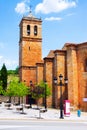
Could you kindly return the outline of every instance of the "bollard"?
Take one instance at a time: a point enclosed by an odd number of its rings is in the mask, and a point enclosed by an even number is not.
[[[81,115],[81,110],[77,110],[77,116],[80,117]]]

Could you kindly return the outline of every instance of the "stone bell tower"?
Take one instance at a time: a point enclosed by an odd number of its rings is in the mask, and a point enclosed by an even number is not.
[[[35,84],[36,80],[36,64],[37,62],[41,62],[42,58],[42,20],[34,17],[31,12],[31,10],[29,14],[27,17],[23,17],[21,21],[19,26],[20,28],[20,32],[19,49],[19,73],[20,81],[26,82],[26,85],[30,86],[29,85],[30,81],[34,82]]]

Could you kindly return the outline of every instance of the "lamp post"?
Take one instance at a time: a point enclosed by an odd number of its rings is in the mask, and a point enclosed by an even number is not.
[[[59,78],[60,82],[58,84],[57,82],[57,78],[55,76],[54,81],[55,85],[60,86],[60,119],[64,119],[63,112],[63,105],[62,92],[62,86],[63,86],[68,83],[68,79],[66,78],[64,79],[65,83],[64,84],[62,83],[63,77],[61,73],[59,76]]]
[[[32,108],[32,86],[33,84],[31,80],[30,81],[31,93],[29,97],[30,97],[30,108]]]
[[[45,110],[47,110],[47,88],[46,84],[47,86],[47,81],[46,80],[44,81],[45,85]]]

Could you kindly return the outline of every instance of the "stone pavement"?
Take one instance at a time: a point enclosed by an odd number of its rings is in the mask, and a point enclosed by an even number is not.
[[[37,106],[33,106],[32,108],[24,108],[24,114],[21,114],[22,111],[17,110],[18,106],[16,106],[12,105],[10,108],[10,110],[6,105],[5,107],[5,103],[2,103],[0,106],[0,120],[4,120],[6,119],[11,120],[9,119],[16,120],[14,119],[18,120],[16,119],[21,120],[35,120],[40,119],[44,120],[42,119],[47,120],[60,120],[75,121],[82,121],[87,122],[87,112],[81,112],[81,116],[79,118],[77,115],[77,111],[71,111],[70,116],[64,116],[64,119],[60,119],[59,116],[60,118],[60,111],[56,109],[48,108],[47,112],[41,113],[40,112],[37,108],[36,110]]]

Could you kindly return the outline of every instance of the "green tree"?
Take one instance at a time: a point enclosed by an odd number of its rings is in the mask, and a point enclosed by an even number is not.
[[[0,95],[3,95],[4,93],[4,91],[0,83]],[[0,99],[0,104],[2,102]]]
[[[0,84],[0,95],[3,95],[4,91],[2,86]]]
[[[28,95],[29,91],[28,87],[22,82],[19,82],[16,88],[16,92],[15,95],[21,97]]]
[[[17,82],[13,80],[14,81],[12,81],[9,83],[7,88],[4,94],[5,96],[9,96],[9,101],[11,104],[11,98],[12,96],[16,96],[16,90],[18,83]]]
[[[46,95],[47,97],[51,95],[51,90],[49,86],[48,87],[48,83],[47,85],[44,81],[41,81],[40,83],[35,86],[34,87],[32,93],[32,98],[36,99],[37,104],[37,108],[39,104],[38,103],[40,102],[38,102],[40,98],[44,98]],[[45,93],[45,91],[46,91],[46,92]]]
[[[13,97],[18,96],[19,99],[21,96],[22,100],[22,108],[23,108],[23,96],[24,96],[28,95],[29,91],[28,87],[23,83],[21,82],[19,82],[15,80],[14,80],[10,82],[8,86],[4,95],[9,96],[9,102],[11,102],[11,97],[13,96],[15,96]],[[22,113],[24,110],[24,109],[21,110],[23,110]],[[19,104],[20,104],[20,103],[19,102]]]
[[[15,74],[15,70],[7,70],[8,75],[14,74],[13,75]]]
[[[15,74],[18,74],[19,72],[19,67],[17,66],[15,70]]]
[[[22,113],[24,113],[24,108],[23,101],[23,97],[29,94],[29,89],[23,82],[19,82],[17,87],[16,90],[16,94],[17,96],[22,98]]]
[[[43,81],[42,80],[39,84],[39,86],[41,86],[44,90],[43,97],[45,97],[45,86],[46,88],[46,95],[47,97],[51,95],[51,89],[49,85]]]
[[[1,69],[1,74],[0,78],[2,82],[2,86],[4,90],[7,88],[7,70],[5,65],[4,63]]]

